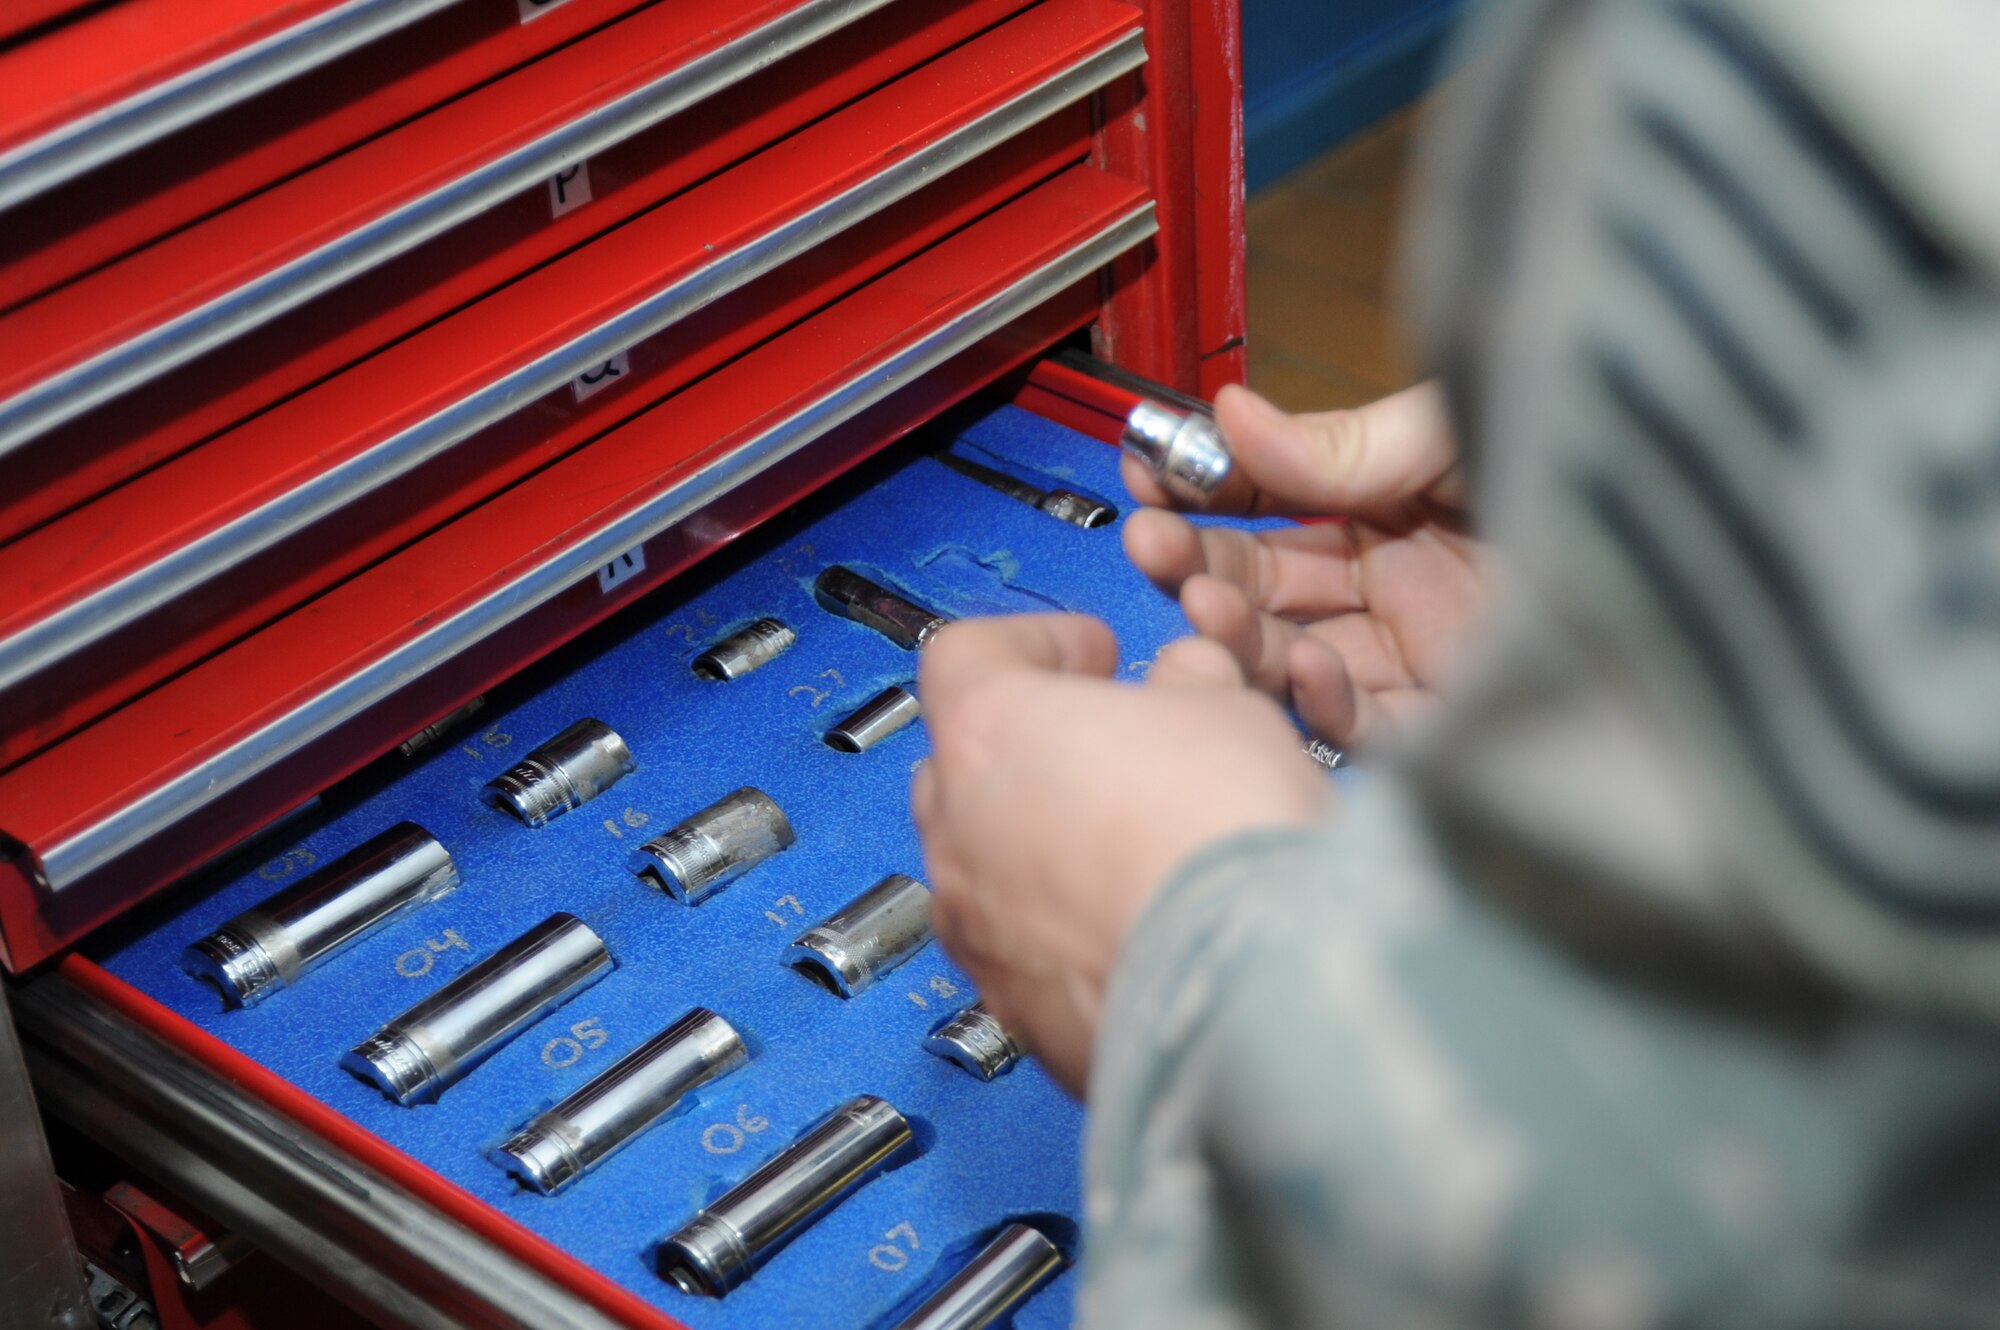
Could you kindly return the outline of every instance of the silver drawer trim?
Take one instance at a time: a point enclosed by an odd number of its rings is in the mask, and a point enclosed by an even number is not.
[[[318,15],[141,90],[117,102],[71,120],[0,154],[0,211],[89,170],[442,9],[459,0],[349,0]]]

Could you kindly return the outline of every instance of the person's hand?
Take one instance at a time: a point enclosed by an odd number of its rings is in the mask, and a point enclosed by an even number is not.
[[[1135,458],[1124,459],[1124,479],[1136,498],[1153,507],[1132,515],[1123,542],[1132,562],[1167,594],[1177,596],[1195,631],[1227,648],[1252,684],[1291,706],[1312,730],[1337,744],[1365,746],[1401,717],[1424,707],[1487,598],[1482,547],[1465,532],[1457,447],[1437,386],[1426,383],[1356,410],[1292,416],[1247,389],[1227,386],[1215,398],[1216,422],[1235,453],[1233,473],[1208,511],[1349,519],[1258,534],[1195,525],[1160,508],[1171,502]]]
[[[1081,616],[1049,614],[970,620],[948,626],[923,650],[918,687],[934,752],[913,780],[912,806],[924,844],[936,936],[974,979],[994,1016],[1029,1047],[1072,1093],[1082,1093],[1105,986],[1127,933],[1167,875],[1195,849],[1240,829],[1310,822],[1329,793],[1322,773],[1301,753],[1296,732],[1270,700],[1247,688],[1229,653],[1198,637],[1177,642],[1157,658],[1143,684],[1113,682],[1118,644],[1106,624]]]

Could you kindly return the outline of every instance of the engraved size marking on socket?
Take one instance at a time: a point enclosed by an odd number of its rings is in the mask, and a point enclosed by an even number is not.
[[[584,718],[525,755],[518,763],[488,783],[481,795],[486,803],[509,812],[529,827],[539,827],[598,796],[636,768],[636,761],[624,740],[601,721]]]
[[[931,940],[930,893],[922,882],[903,874],[890,874],[790,943],[782,960],[844,998],[853,998],[922,949]]]
[[[633,851],[628,864],[631,871],[688,905],[699,905],[762,862],[794,844],[797,838],[786,816],[770,796],[753,787],[743,787],[697,813]]]
[[[180,965],[191,976],[213,986],[229,1007],[253,1005],[287,986],[404,913],[438,898],[458,886],[459,877],[450,853],[424,829],[407,821],[385,831],[227,922],[186,948]]]
[[[825,610],[875,630],[905,649],[921,649],[950,619],[919,605],[906,597],[844,566],[836,565],[823,570],[814,583],[815,598]]]
[[[749,1054],[737,1030],[714,1012],[699,1007],[692,1009],[550,1109],[537,1116],[495,1151],[495,1161],[531,1189],[550,1196],[561,1192],[681,1105],[687,1094],[743,1065]]]
[[[1170,496],[1196,507],[1204,507],[1226,479],[1233,465],[1232,454],[1214,423],[1199,413],[1180,413],[1149,401],[1141,401],[1129,414],[1119,442],[1124,449],[1139,459]]]
[[[405,1106],[431,1102],[524,1030],[614,969],[613,959],[596,933],[571,914],[557,913],[478,963],[383,1027],[340,1059],[343,1068],[377,1085],[388,1097]]]
[[[797,642],[796,631],[776,618],[763,617],[728,635],[693,660],[690,668],[702,678],[719,681],[738,679],[770,662]]]
[[[997,1324],[1066,1267],[1067,1261],[1060,1249],[1041,1231],[1027,1224],[1011,1223],[931,1296],[893,1330],[956,1330]]]
[[[984,1081],[990,1081],[1012,1069],[1020,1060],[1021,1050],[1017,1043],[985,1008],[983,1002],[975,1002],[937,1027],[922,1043],[926,1051],[952,1062]]]
[[[886,1101],[865,1093],[841,1106],[695,1216],[658,1248],[658,1272],[687,1294],[719,1298],[741,1284],[795,1236],[915,1146],[909,1123]]]
[[[886,688],[836,724],[825,736],[825,743],[838,750],[851,753],[863,752],[912,723],[922,711],[912,685],[897,685]]]

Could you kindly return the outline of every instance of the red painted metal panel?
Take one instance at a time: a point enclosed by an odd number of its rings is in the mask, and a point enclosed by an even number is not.
[[[322,67],[76,178],[7,211],[0,263],[0,312],[235,202],[635,9],[651,0],[569,0],[532,23],[521,23],[514,0],[467,0]]]
[[[129,1020],[225,1077],[237,1090],[281,1114],[429,1204],[444,1215],[544,1275],[570,1287],[608,1315],[639,1330],[686,1330],[682,1325],[600,1274],[299,1089],[86,959],[71,955],[60,964],[62,977],[82,991],[105,1002]]]
[[[1032,11],[806,131],[219,439],[0,549],[0,581],[18,593],[0,612],[0,635],[10,636],[292,490],[658,291],[731,255],[750,241],[878,174],[892,163],[1130,33],[1135,12],[1107,0],[1060,0]],[[6,694],[1,752],[17,758],[330,582],[353,566],[322,538],[317,544],[272,548],[198,595],[186,593],[121,635],[101,639]],[[512,449],[490,447],[492,433],[442,454],[431,476],[451,483],[464,506],[549,453],[537,443],[581,415],[596,429],[609,422],[621,391],[585,413],[560,390],[534,405],[534,417],[511,428]],[[1060,128],[1026,148],[1027,160],[1004,159],[997,179],[1020,185],[1083,147]],[[378,550],[455,511],[430,504],[380,527],[339,525],[340,540],[354,535]],[[699,339],[716,328],[705,322],[677,344],[683,374],[713,363]],[[437,493],[397,481],[392,493],[422,505]],[[506,470],[490,475],[498,451]]]
[[[589,161],[593,201],[552,221],[548,193],[541,186],[284,317],[250,338],[197,360],[167,378],[93,411],[7,458],[12,483],[0,498],[1,543],[238,423],[268,404],[338,371],[642,210],[1019,11],[1030,0],[973,0],[913,18],[895,5]]]
[[[343,0],[125,0],[0,56],[0,150],[12,148],[132,95],[337,7]]]
[[[1151,188],[1163,209],[1161,232],[1154,245],[1122,265],[1119,292],[1108,302],[1094,335],[1097,354],[1113,363],[1188,393],[1209,395],[1224,382],[1242,380],[1244,365],[1243,195],[1239,17],[1237,0],[1137,0],[1145,10],[1149,64],[1122,87],[1105,93],[1099,160],[1106,168],[1141,180]]]
[[[864,373],[1096,233],[1145,198],[1137,186],[1079,166],[1024,196],[483,505],[0,778],[0,824],[25,847],[54,844],[200,763],[457,612],[506,586],[540,552],[603,527],[841,383]],[[155,839],[57,894],[36,889],[24,855],[0,867],[0,924],[13,966],[29,966],[434,719],[792,503],[885,442],[1007,370],[1091,317],[1098,284],[1088,279],[960,357],[949,371],[925,376],[646,545],[646,572],[607,597],[589,576],[341,728],[308,745]]]
[[[86,6],[91,0],[12,0],[4,11],[0,13],[0,43],[14,38],[33,29]]]

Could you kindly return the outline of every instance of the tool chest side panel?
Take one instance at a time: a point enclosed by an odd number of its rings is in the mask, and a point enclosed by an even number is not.
[[[921,854],[907,815],[907,778],[927,747],[914,727],[861,754],[836,753],[820,740],[826,727],[885,685],[911,678],[914,656],[813,604],[811,578],[833,561],[864,568],[954,614],[1065,606],[1106,614],[1122,632],[1129,676],[1182,626],[1177,610],[1125,564],[1115,527],[1081,531],[920,458],[696,595],[644,602],[588,660],[573,648],[529,695],[506,699],[362,804],[269,849],[271,858],[102,957],[115,974],[690,1325],[876,1324],[939,1270],[939,1261],[1013,1216],[1075,1213],[1077,1110],[1032,1067],[985,1085],[918,1049],[922,1034],[973,996],[968,981],[933,948],[846,1003],[777,963],[789,938],[889,871],[921,872]],[[465,883],[260,1007],[229,1013],[174,965],[182,945],[302,872],[404,816],[426,825],[457,857]],[[928,1124],[926,1154],[860,1191],[722,1303],[695,1302],[659,1280],[647,1263],[651,1246],[826,1109],[866,1090]],[[599,928],[621,968],[497,1055],[433,1107],[402,1110],[336,1067],[338,1054],[466,965],[560,907]],[[480,1153],[690,1006],[709,1005],[743,1029],[754,1050],[749,1067],[698,1092],[696,1107],[642,1137],[566,1196],[525,1195]],[[800,842],[698,909],[679,905],[629,874],[623,860],[632,845],[744,783],[768,790],[792,817]],[[480,786],[522,752],[585,714],[603,719],[631,742],[641,767],[594,803],[534,832],[477,802]],[[976,422],[960,444],[969,454],[1123,503],[1112,451],[1010,407]],[[696,679],[687,664],[709,642],[765,613],[796,627],[800,643],[755,674],[724,684]],[[1023,1329],[1064,1324],[1067,1292],[1050,1291],[1022,1315]],[[908,1222],[919,1245],[885,1236]]]

